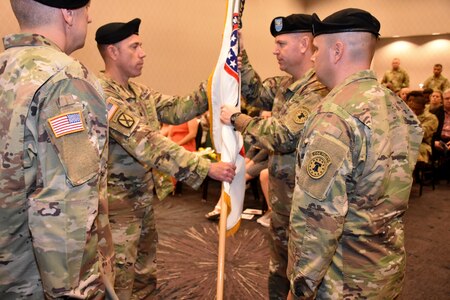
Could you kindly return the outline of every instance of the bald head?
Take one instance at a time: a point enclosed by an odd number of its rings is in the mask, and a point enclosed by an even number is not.
[[[360,71],[369,69],[374,54],[377,37],[369,32],[340,32],[342,33],[324,34],[320,35],[314,38],[314,45],[317,49],[311,60],[314,60],[317,75],[320,81],[330,88],[334,87],[350,75]]]

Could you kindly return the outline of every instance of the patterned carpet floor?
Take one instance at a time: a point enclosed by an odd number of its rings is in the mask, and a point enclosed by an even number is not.
[[[219,196],[220,186],[217,182],[210,183],[207,203],[203,201],[201,191],[195,191],[184,185],[182,195],[172,196],[155,204],[155,209],[159,236],[158,255],[158,286],[152,299],[215,299],[216,292],[218,235],[218,223],[206,220],[203,216],[213,208]],[[442,181],[434,191],[429,187],[425,187],[423,195],[419,197],[417,184],[413,185],[408,210],[404,219],[406,232],[405,236],[407,256],[407,268],[403,292],[399,299],[409,300],[422,299],[450,299],[450,203],[450,185]],[[224,299],[236,300],[259,299],[268,299],[267,280],[269,259],[268,230],[257,223],[256,217],[252,220],[243,220],[240,229],[233,237],[227,238],[224,283]],[[261,208],[261,203],[256,202],[251,191],[247,190],[244,208]]]

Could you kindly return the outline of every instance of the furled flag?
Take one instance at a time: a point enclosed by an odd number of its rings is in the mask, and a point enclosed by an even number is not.
[[[245,167],[243,141],[241,134],[235,131],[231,126],[222,124],[220,120],[220,109],[223,104],[231,104],[240,109],[240,76],[237,65],[237,59],[239,48],[238,33],[240,17],[241,0],[228,0],[227,9],[227,14],[220,54],[215,69],[208,82],[209,87],[208,90],[211,124],[211,131],[213,144],[217,153],[219,153],[222,161],[235,163],[236,167],[236,175],[232,183],[223,183],[222,196],[228,206],[229,213],[227,219],[227,235],[233,234],[239,228],[245,192]]]

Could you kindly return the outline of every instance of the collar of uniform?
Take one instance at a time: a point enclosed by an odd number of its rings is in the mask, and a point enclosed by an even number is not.
[[[33,46],[46,46],[54,48],[60,51],[62,51],[55,43],[43,36],[38,34],[26,33],[22,33],[18,34],[14,34],[8,35],[3,38],[3,41],[5,49],[14,47]]]
[[[293,91],[291,92],[296,93],[298,89],[299,89],[306,86],[306,85],[315,74],[314,70],[315,69],[311,68],[300,78],[296,81],[291,84],[288,88],[288,90]]]
[[[130,90],[123,87],[117,82],[113,79],[109,77],[105,74],[105,71],[100,71],[99,76],[100,79],[113,89],[125,99],[138,97],[138,96],[135,91],[136,91],[135,84],[131,81],[129,79],[128,83],[129,87],[130,87],[131,91]]]
[[[345,86],[350,84],[356,81],[363,80],[371,79],[377,81],[376,75],[375,75],[374,71],[370,70],[364,70],[355,73],[347,77],[343,82],[332,89],[328,95],[333,96]]]

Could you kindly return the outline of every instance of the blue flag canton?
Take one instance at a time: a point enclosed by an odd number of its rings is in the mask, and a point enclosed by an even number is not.
[[[80,115],[77,113],[67,114],[68,121],[70,124],[77,123],[81,122]]]
[[[238,47],[238,36],[239,20],[239,16],[238,14],[234,14],[232,20],[233,26],[233,30],[231,34],[230,41],[230,47],[224,68],[227,72],[237,80],[239,80],[238,73],[237,57]]]

